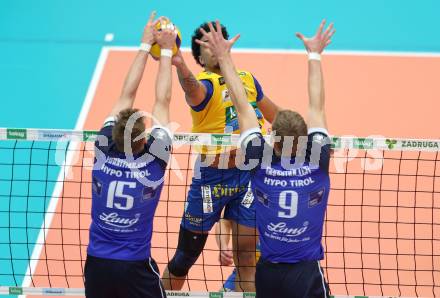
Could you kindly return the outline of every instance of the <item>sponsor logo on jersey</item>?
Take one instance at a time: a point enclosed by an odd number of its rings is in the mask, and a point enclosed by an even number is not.
[[[326,190],[322,189],[311,193],[310,193],[309,197],[308,206],[310,208],[315,206],[321,203],[322,200]]]
[[[265,193],[264,193],[258,189],[255,189],[255,191],[258,201],[262,203],[265,207],[267,207],[269,206],[269,202],[268,195]]]
[[[93,177],[93,181],[92,188],[93,192],[94,192],[99,196],[101,195],[102,191],[102,183],[95,177]]]
[[[226,89],[222,91],[222,101],[225,102],[231,101],[230,93],[228,89]]]
[[[114,212],[108,214],[103,212],[99,215],[99,219],[108,225],[119,228],[127,228],[131,227],[136,224],[139,220],[140,216],[140,213],[136,214],[134,218],[127,218],[119,217],[118,213]]]
[[[307,229],[309,224],[306,220],[306,222],[304,222],[302,227],[298,228],[299,227],[293,227],[293,228],[286,226],[288,225],[284,222],[272,223],[272,222],[268,225],[267,226],[267,230],[275,234],[284,235],[282,236],[291,237],[295,237],[299,236],[305,232]]]
[[[299,237],[307,231],[309,225],[309,221],[305,221],[302,227],[290,227],[284,222],[272,223],[268,224],[264,232],[264,236],[271,239],[287,243],[297,243],[311,240],[310,237]]]
[[[151,187],[145,187],[143,190],[142,200],[144,201],[154,198],[155,194],[155,189]]]

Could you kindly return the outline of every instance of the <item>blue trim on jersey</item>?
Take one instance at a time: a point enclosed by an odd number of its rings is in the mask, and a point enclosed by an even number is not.
[[[261,86],[258,80],[252,75],[256,89],[257,93],[256,100],[258,102],[262,100],[264,96],[264,94]]]
[[[212,96],[214,91],[213,89],[213,85],[211,81],[205,79],[198,81],[201,82],[206,88],[206,93],[205,97],[201,103],[195,106],[191,106],[191,107],[194,111],[199,112],[203,110],[209,102]]]

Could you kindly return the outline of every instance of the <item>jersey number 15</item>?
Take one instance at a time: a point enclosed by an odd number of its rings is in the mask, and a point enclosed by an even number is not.
[[[108,208],[114,208],[122,210],[129,210],[133,207],[134,201],[134,197],[123,193],[125,187],[132,189],[136,188],[136,182],[113,181],[109,185],[108,190],[106,206]],[[114,202],[115,198],[119,198],[118,202]]]

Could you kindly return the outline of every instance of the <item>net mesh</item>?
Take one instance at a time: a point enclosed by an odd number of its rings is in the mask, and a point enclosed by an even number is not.
[[[426,297],[440,296],[440,170],[439,141],[392,140],[386,139],[347,139],[333,138],[334,148],[330,167],[331,177],[331,190],[324,229],[323,243],[326,253],[322,265],[332,294],[345,295]],[[0,294],[3,286],[10,287],[5,293],[22,290],[21,286],[28,288],[64,288],[59,294],[69,293],[68,289],[83,288],[83,274],[90,221],[91,195],[91,170],[93,163],[93,133],[83,132],[15,130],[0,130],[0,228]],[[162,272],[169,260],[173,257],[177,243],[179,227],[193,171],[194,157],[193,146],[200,143],[233,144],[235,139],[225,135],[221,141],[209,135],[195,135],[183,134],[175,136],[171,161],[167,170],[164,188],[155,216],[152,253]],[[233,269],[229,266],[220,266],[218,260],[219,249],[211,235],[204,251],[189,273],[184,291],[218,291]]]

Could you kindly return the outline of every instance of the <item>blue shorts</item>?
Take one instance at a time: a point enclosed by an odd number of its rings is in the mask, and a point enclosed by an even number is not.
[[[209,232],[213,226],[220,218],[223,208],[225,208],[224,214],[224,218],[245,226],[255,228],[255,202],[250,187],[250,175],[249,171],[242,171],[236,168],[228,169],[219,169],[211,167],[205,167],[200,169],[200,177],[194,177],[189,191],[181,226],[187,230]]]

